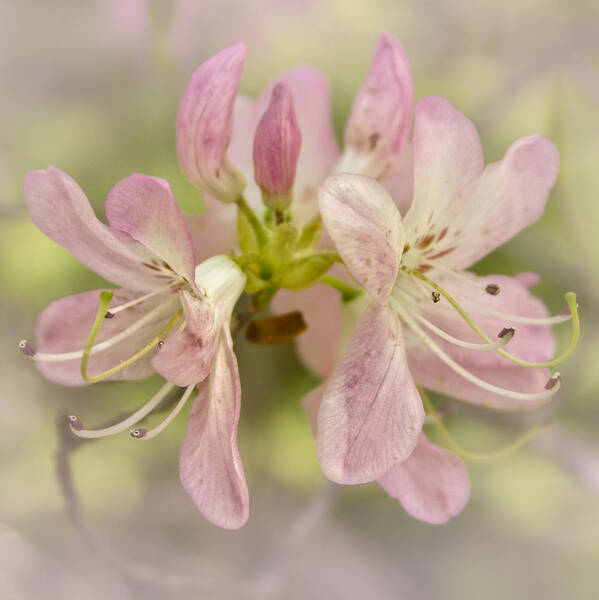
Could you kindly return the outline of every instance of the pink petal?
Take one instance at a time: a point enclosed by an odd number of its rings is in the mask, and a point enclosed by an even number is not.
[[[487,335],[494,340],[504,327],[513,326],[516,330],[515,336],[504,349],[517,357],[530,361],[542,362],[551,358],[555,350],[555,341],[551,327],[512,322],[508,319],[486,314],[474,304],[504,313],[537,318],[546,317],[549,313],[542,301],[535,297],[522,282],[515,278],[497,275],[481,277],[466,273],[473,281],[485,286],[491,282],[500,285],[500,294],[493,296],[457,277],[438,278],[438,282],[452,294]],[[467,401],[503,409],[525,408],[535,406],[536,402],[506,398],[481,389],[465,380],[422,346],[421,342],[406,333],[410,369],[416,381],[425,387]],[[425,332],[455,360],[475,375],[496,385],[516,391],[530,393],[541,392],[550,376],[549,369],[530,369],[515,365],[495,352],[471,350],[459,347],[443,340],[430,331]],[[482,342],[457,313],[448,307],[446,301],[442,300],[437,304],[432,304],[423,311],[423,316],[456,338],[471,342]]]
[[[157,372],[170,382],[180,386],[186,386],[198,383],[204,380],[208,375],[217,350],[222,322],[217,320],[214,308],[206,299],[193,296],[185,290],[179,293],[184,310],[187,330],[178,333],[168,340],[152,360],[152,365]]]
[[[423,423],[424,413],[420,397],[408,370],[400,325],[390,308],[373,304],[362,315],[352,335],[343,358],[333,373],[324,395],[318,420],[317,448],[322,469],[328,478],[339,483],[349,484],[364,483],[378,478],[408,456],[414,448]]]
[[[244,525],[249,515],[249,498],[242,465],[237,446],[237,429],[240,411],[241,391],[239,381],[239,375],[228,324],[225,325],[211,373],[207,381],[200,386],[200,391],[192,407],[180,455],[180,477],[183,486],[203,515],[213,524],[229,529],[236,529]]]
[[[306,413],[312,434],[316,437],[318,429],[318,416],[324,393],[325,392],[327,383],[325,381],[302,398],[302,406]]]
[[[459,231],[457,249],[443,258],[445,262],[456,268],[468,267],[539,219],[543,213],[551,189],[555,183],[559,167],[559,153],[554,144],[541,136],[533,135],[518,140],[511,145],[502,160],[488,165],[477,183],[460,197],[445,218],[447,226],[455,231]]]
[[[244,178],[230,163],[226,155],[233,127],[233,107],[242,74],[246,50],[244,44],[237,42],[229,46],[202,64],[196,71],[187,85],[180,104],[177,119],[177,152],[181,166],[186,176],[193,184],[204,189],[219,200],[228,202],[235,201],[245,186]]]
[[[389,195],[382,185],[371,179],[360,175],[343,174],[326,179],[319,190],[319,201],[324,224],[348,269],[355,278],[376,301],[383,302],[389,295],[396,279],[404,242],[404,235],[400,214]]]
[[[45,353],[63,353],[83,350],[88,338],[98,309],[100,290],[95,290],[61,298],[48,305],[38,316],[35,333],[37,351]],[[176,296],[171,296],[154,318],[133,334],[108,349],[92,354],[89,360],[88,371],[91,375],[105,371],[133,355],[157,335],[176,311],[178,302]],[[157,299],[151,299],[116,314],[110,319],[105,319],[97,338],[96,345],[122,332],[164,301],[164,297]],[[70,386],[86,385],[80,374],[81,358],[59,362],[48,362],[36,361],[39,370],[49,380],[59,384]],[[153,356],[152,352],[108,379],[115,380],[133,380],[149,376],[153,371],[150,362]],[[133,299],[140,294],[128,290],[116,289],[110,306],[116,306]]]
[[[294,109],[292,92],[290,87],[284,83],[278,83],[273,89],[269,106],[260,121],[256,130],[253,146],[254,174],[256,182],[263,192],[263,199],[267,206],[275,210],[285,210],[293,199],[291,195],[301,144],[301,135]]]
[[[373,62],[363,83],[355,98],[345,132],[346,155],[342,159],[342,164],[356,161],[368,165],[358,172],[374,178],[378,178],[394,170],[406,145],[410,130],[413,99],[413,85],[409,65],[403,49],[397,40],[389,34],[383,34],[379,39]],[[345,167],[340,167],[339,172],[345,171]]]
[[[470,494],[470,482],[465,465],[459,456],[433,444],[421,433],[414,451],[406,460],[378,479],[378,483],[392,497],[398,500],[409,514],[415,518],[433,524],[445,524],[451,518],[460,513],[468,501]]]
[[[413,171],[411,147],[407,146],[402,155],[395,169],[387,176],[380,180],[391,196],[402,216],[406,215],[411,205],[413,196]]]
[[[441,224],[441,217],[448,206],[452,204],[461,190],[481,174],[484,164],[483,152],[478,134],[472,122],[453,107],[446,99],[436,96],[421,99],[415,110],[415,119],[412,145],[414,176],[414,192],[412,205],[406,216],[404,225],[410,242],[430,233],[431,225],[438,225],[442,228],[449,223]]]
[[[120,232],[114,232],[99,221],[95,215],[84,193],[74,180],[65,173],[53,167],[44,170],[30,171],[24,177],[24,195],[32,220],[43,233],[77,257],[82,263],[108,280],[131,289],[147,290],[164,285],[164,280],[156,278],[156,271],[145,267],[143,263],[150,260],[151,254],[142,246]]]
[[[106,216],[112,229],[126,232],[134,239],[143,244],[153,253],[162,259],[176,274],[184,276],[188,281],[193,281],[195,260],[191,238],[186,226],[185,220],[174,199],[170,185],[166,180],[139,174],[133,174],[118,182],[109,192],[106,203]]]
[[[315,285],[305,290],[292,292],[280,289],[270,305],[275,313],[280,314],[296,310],[301,311],[308,326],[307,330],[296,339],[297,350],[304,364],[320,376],[326,377],[332,372],[338,355],[341,336],[341,308],[339,292],[325,285]]]

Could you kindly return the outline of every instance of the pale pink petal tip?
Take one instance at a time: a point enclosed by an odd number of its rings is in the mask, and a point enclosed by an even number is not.
[[[257,127],[254,139],[253,152],[254,170],[256,182],[262,191],[265,204],[274,210],[284,210],[291,202],[291,191],[293,186],[301,144],[301,134],[294,109],[291,87],[285,83],[279,83],[273,89],[269,106],[264,114]]]
[[[401,44],[391,34],[383,34],[379,40],[371,67],[355,98],[345,132],[345,143],[346,149],[339,171],[358,172],[376,178],[384,176],[395,168],[407,143],[410,129],[413,100],[413,84],[409,65]]]
[[[430,443],[422,433],[416,447],[408,459],[397,465],[378,480],[379,485],[392,497],[398,500],[406,511],[415,518],[433,524],[445,524],[451,518],[459,514],[468,502],[470,494],[470,481],[465,465],[458,455]]]
[[[180,104],[177,119],[177,151],[182,170],[191,182],[219,200],[226,202],[236,201],[245,186],[245,178],[229,161],[226,154],[233,128],[233,108],[243,70],[246,51],[245,45],[237,41],[209,59],[198,68],[187,85]]]

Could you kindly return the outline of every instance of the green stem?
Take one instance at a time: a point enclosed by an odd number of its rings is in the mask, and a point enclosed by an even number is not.
[[[342,294],[342,302],[348,302],[361,295],[362,294],[362,290],[352,287],[341,280],[330,275],[324,275],[320,278],[320,282],[337,290]]]
[[[243,196],[241,196],[237,199],[236,203],[238,207],[246,216],[255,234],[258,245],[261,250],[266,246],[267,240],[266,232],[262,224]]]

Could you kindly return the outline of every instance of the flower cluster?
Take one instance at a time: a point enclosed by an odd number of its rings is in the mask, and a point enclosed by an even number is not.
[[[537,134],[515,141],[500,161],[485,166],[481,144],[474,125],[442,97],[425,97],[413,108],[413,86],[409,66],[400,44],[386,33],[379,40],[372,65],[354,100],[340,153],[330,122],[330,90],[326,79],[316,70],[302,66],[283,74],[255,101],[238,94],[246,50],[242,43],[232,44],[202,64],[187,85],[178,111],[176,132],[178,160],[187,179],[204,193],[207,212],[200,218],[184,218],[166,180],[134,173],[114,186],[106,199],[107,226],[97,219],[78,183],[54,167],[25,175],[24,194],[31,217],[40,230],[117,287],[69,296],[51,303],[38,317],[34,345],[24,340],[19,345],[51,382],[73,386],[113,379],[136,380],[158,372],[167,382],[146,404],[121,423],[99,430],[87,430],[74,414],[68,418],[73,433],[89,439],[126,431],[139,440],[151,440],[173,420],[197,389],[180,455],[181,484],[205,517],[221,527],[239,528],[249,516],[248,492],[236,441],[242,396],[232,336],[255,312],[269,305],[275,316],[248,323],[247,338],[260,343],[277,343],[297,337],[299,356],[325,381],[304,400],[326,477],[343,485],[376,481],[415,518],[441,524],[462,510],[471,492],[467,471],[460,455],[430,442],[422,431],[426,420],[440,422],[423,388],[496,409],[528,409],[548,400],[560,388],[560,376],[549,370],[570,355],[578,339],[579,324],[575,294],[566,294],[567,310],[553,317],[529,289],[538,279],[534,274],[477,276],[465,270],[540,217],[557,176],[559,157],[554,144]],[[153,430],[139,424],[179,387],[181,395],[169,415]],[[564,355],[556,357],[551,325],[570,320],[573,340]],[[342,310],[354,329],[346,344],[342,343]]]

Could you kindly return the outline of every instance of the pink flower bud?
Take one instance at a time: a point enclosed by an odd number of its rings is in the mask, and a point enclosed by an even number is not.
[[[256,182],[263,192],[263,201],[270,208],[274,210],[285,210],[292,201],[292,189],[296,172],[296,167],[301,145],[301,133],[294,110],[291,88],[285,83],[279,83],[273,89],[269,105],[258,125],[254,138],[253,151],[254,172]]]
[[[407,59],[399,42],[389,34],[383,34],[379,40],[371,67],[355,98],[345,132],[345,145],[346,149],[339,171],[357,172],[375,178],[379,178],[387,174],[395,166],[407,143],[410,128],[413,99],[413,84]]]
[[[179,108],[177,119],[177,151],[181,167],[187,177],[192,183],[223,202],[234,202],[245,188],[245,178],[228,160],[226,153],[232,133],[233,121],[233,108],[243,69],[246,50],[244,43],[238,42],[227,47],[201,65],[193,75],[184,92]]]

